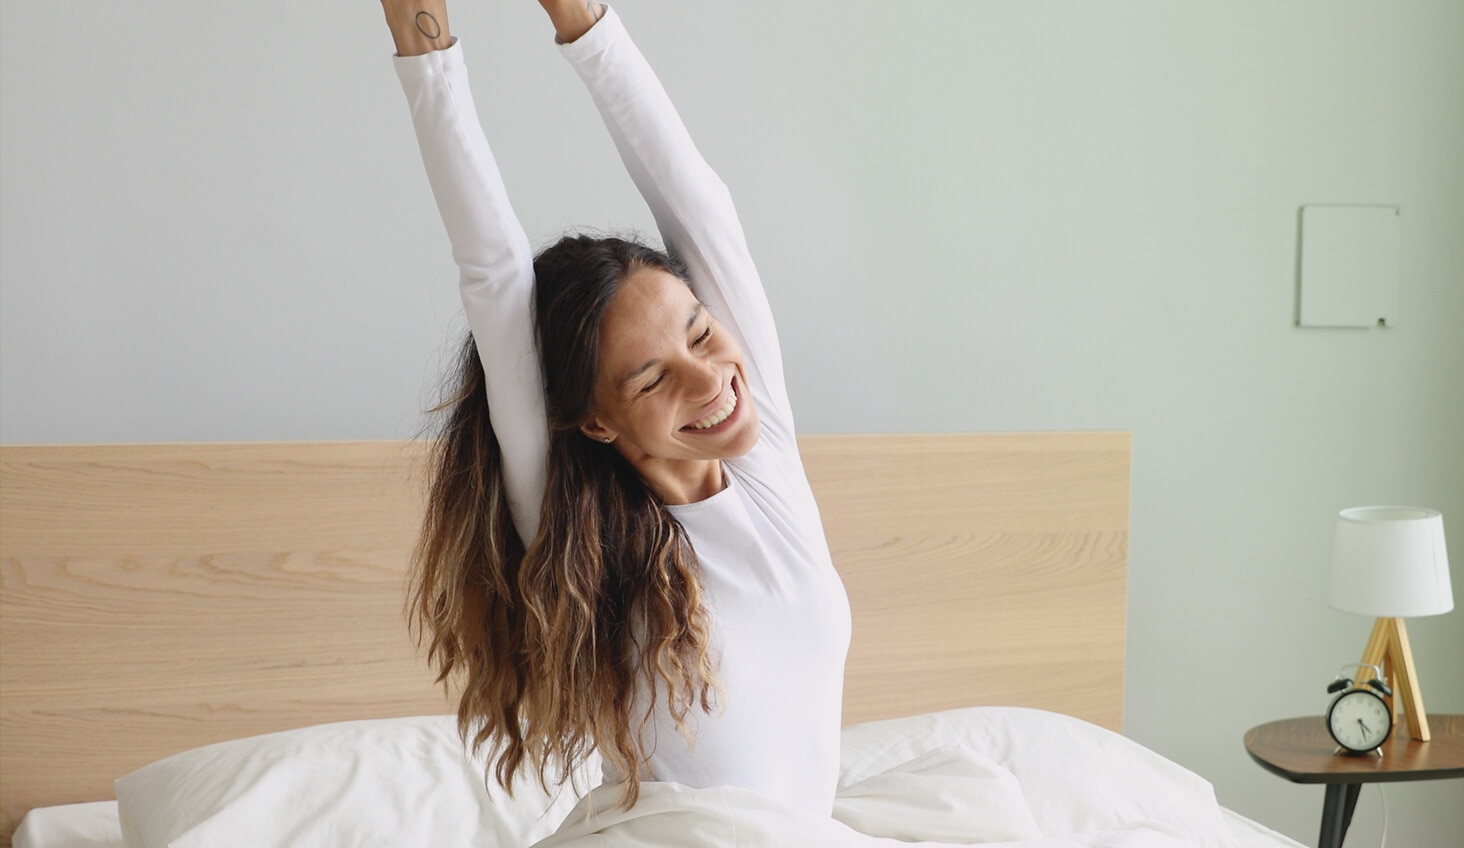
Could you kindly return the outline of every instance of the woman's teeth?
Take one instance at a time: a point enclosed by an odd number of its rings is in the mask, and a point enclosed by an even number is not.
[[[738,399],[734,389],[730,394],[727,404],[713,415],[689,425],[691,429],[701,430],[713,427],[723,422],[730,416],[737,406]]]

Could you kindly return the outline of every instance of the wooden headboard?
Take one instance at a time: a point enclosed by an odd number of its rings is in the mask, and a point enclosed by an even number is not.
[[[112,798],[111,780],[160,757],[212,742],[328,721],[448,712],[451,708],[407,636],[402,610],[404,579],[421,509],[420,442],[0,446],[0,834],[6,844],[20,817],[31,807]],[[800,441],[835,559],[850,593],[855,625],[846,681],[845,723],[976,704],[1028,705],[1073,714],[1116,730],[1121,724],[1130,437],[1125,433],[807,436]]]

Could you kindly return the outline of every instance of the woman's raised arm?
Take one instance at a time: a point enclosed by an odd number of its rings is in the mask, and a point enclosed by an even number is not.
[[[696,293],[722,324],[734,333],[745,352],[765,432],[780,428],[791,445],[791,413],[787,399],[780,350],[772,315],[729,192],[698,150],[661,83],[627,33],[615,10],[597,4],[601,16],[561,49],[585,83],[620,154],[624,166],[650,208],[667,248],[688,265]],[[561,18],[550,12],[558,30]],[[547,7],[561,0],[540,0]],[[569,26],[568,12],[560,12]]]
[[[394,64],[408,102],[427,175],[460,272],[460,294],[485,372],[490,416],[503,459],[503,472],[514,522],[525,546],[531,544],[537,533],[546,475],[548,432],[532,320],[533,248],[508,201],[506,189],[476,112],[460,45],[449,34],[445,0],[382,0],[398,53]]]

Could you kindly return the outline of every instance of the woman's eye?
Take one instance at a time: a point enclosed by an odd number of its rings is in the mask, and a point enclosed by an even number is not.
[[[712,334],[712,327],[709,325],[705,331],[693,342],[693,347],[699,347],[708,341]]]
[[[653,381],[645,386],[640,390],[640,394],[645,394],[650,392],[660,385],[664,379],[665,375],[661,374]]]

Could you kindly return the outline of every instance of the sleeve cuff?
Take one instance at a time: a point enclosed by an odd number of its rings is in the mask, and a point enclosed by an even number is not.
[[[606,3],[604,15],[583,35],[572,43],[558,45],[561,52],[572,64],[579,65],[608,50],[616,43],[628,36],[624,25],[613,7]]]
[[[393,55],[392,59],[394,68],[399,79],[404,83],[418,81],[435,76],[441,76],[462,68],[464,63],[460,40],[455,35],[451,45],[444,49],[407,57]]]

